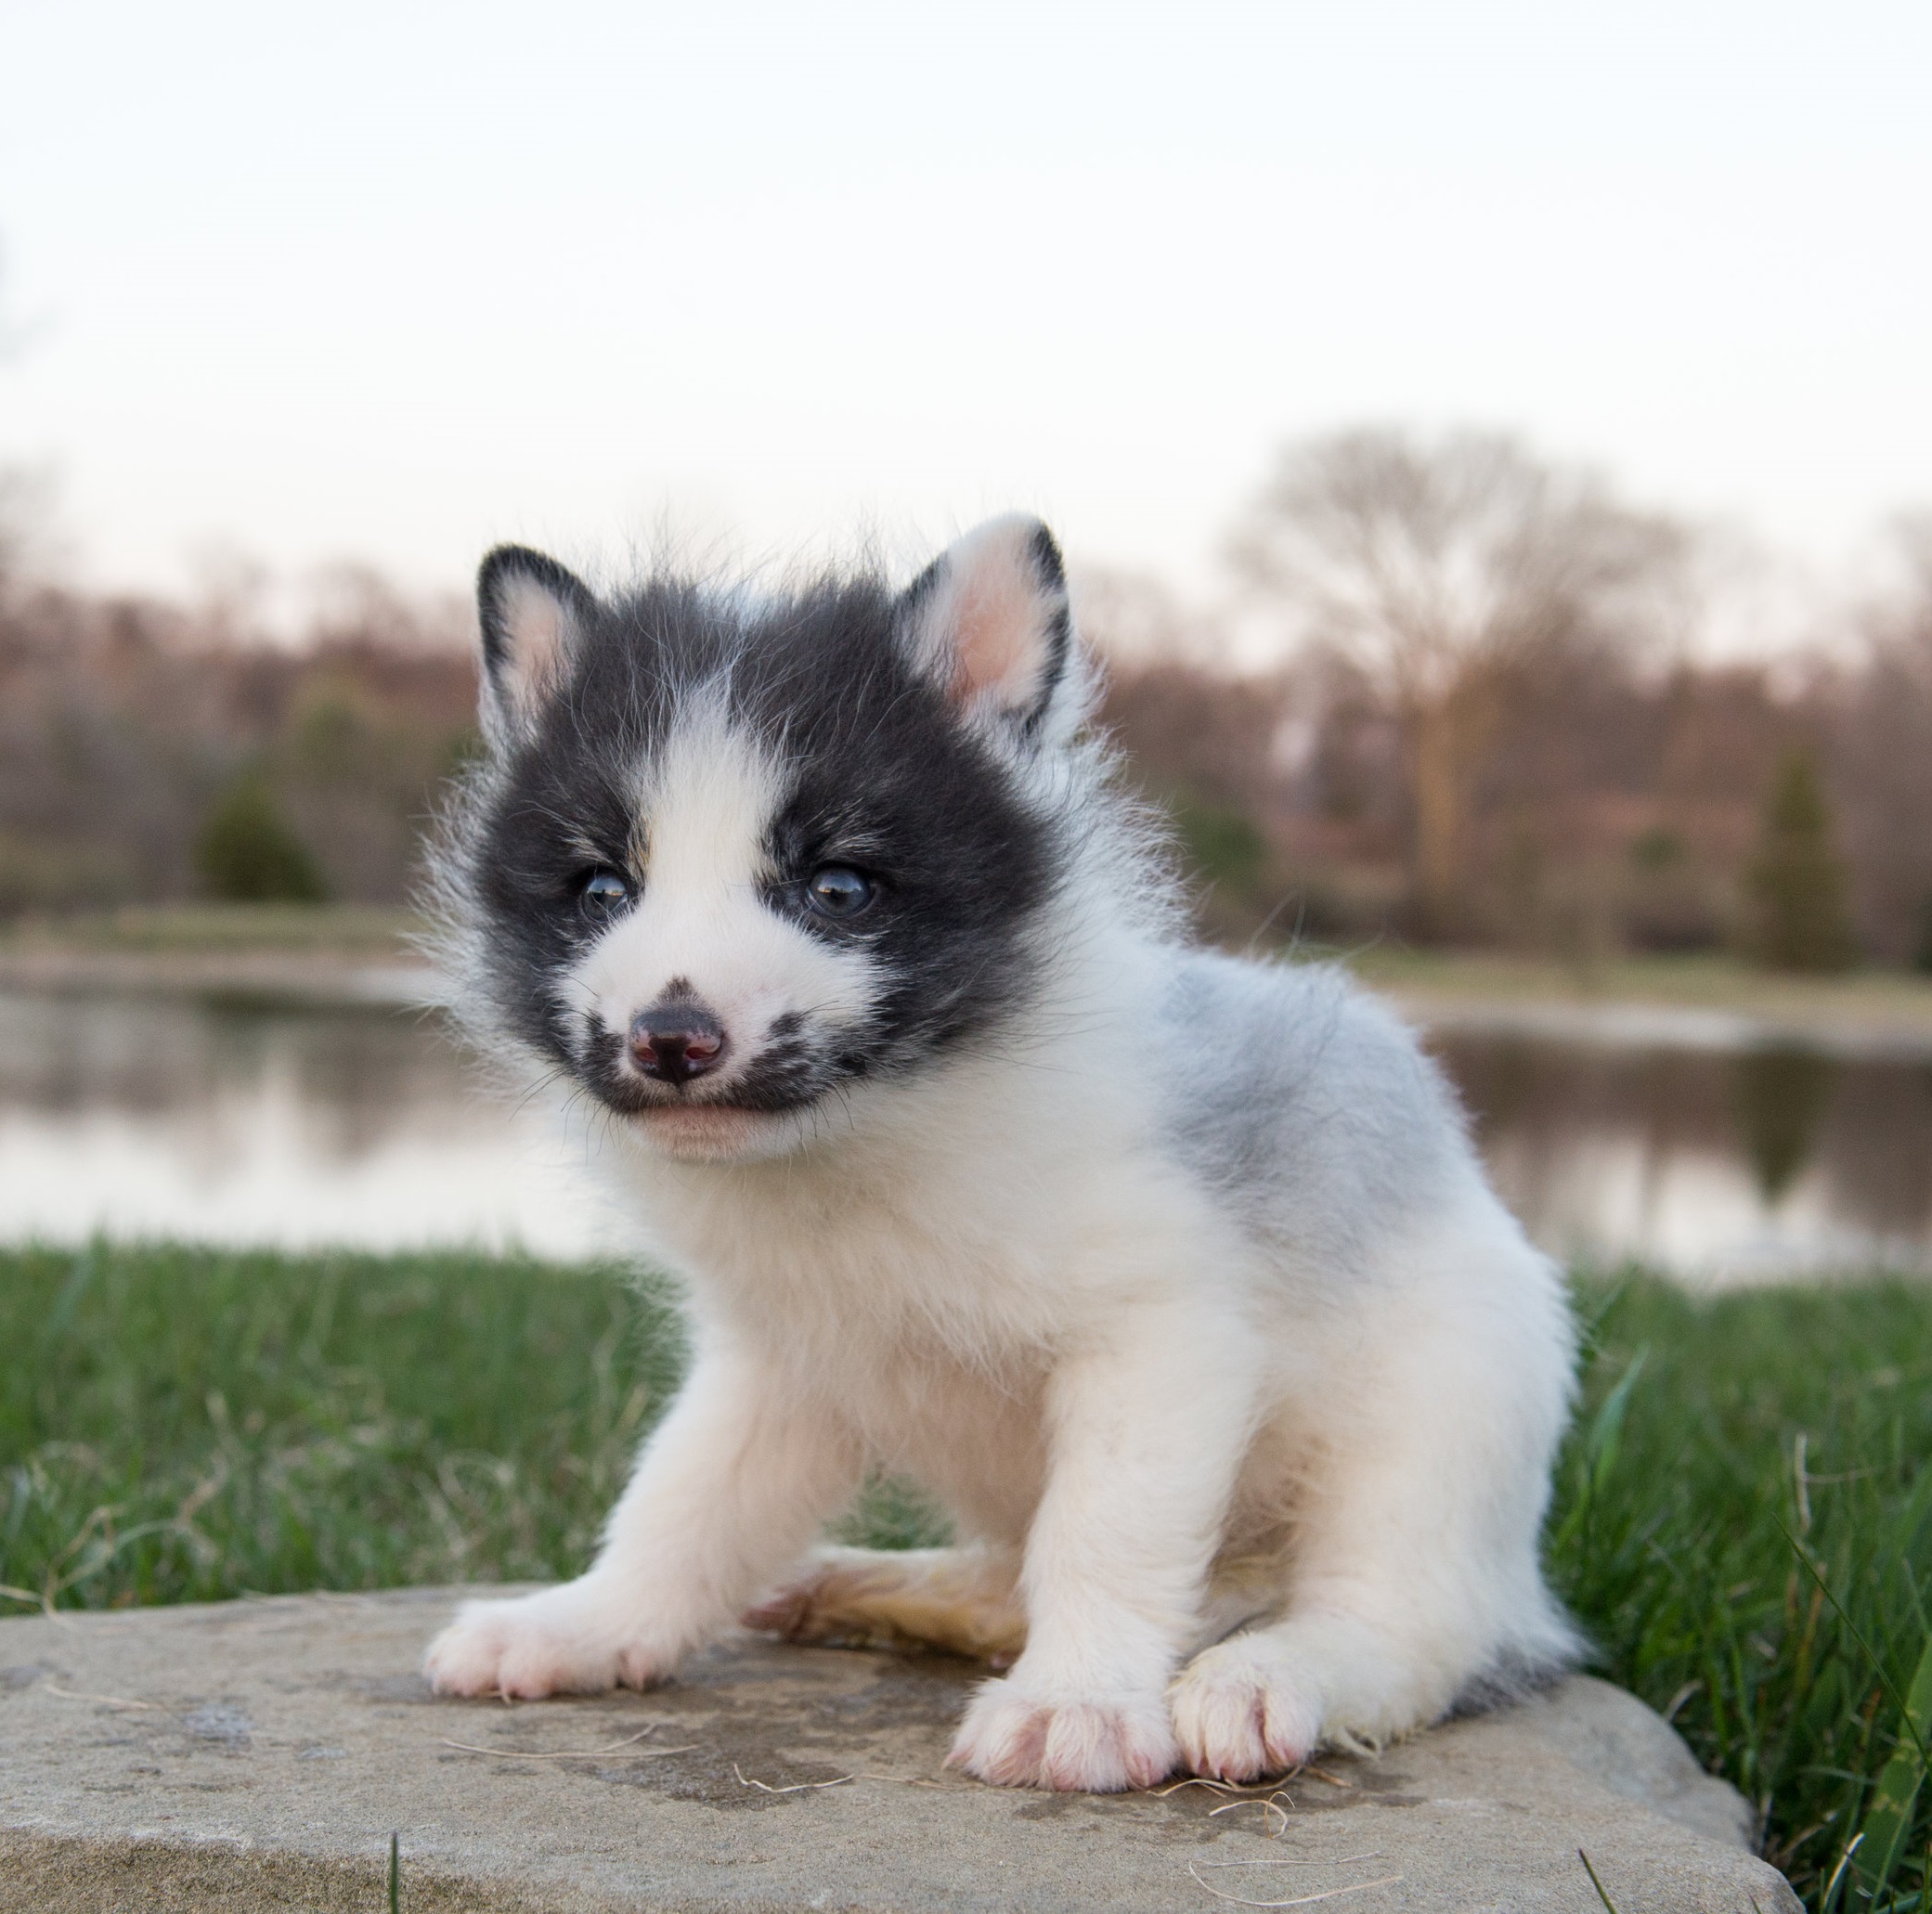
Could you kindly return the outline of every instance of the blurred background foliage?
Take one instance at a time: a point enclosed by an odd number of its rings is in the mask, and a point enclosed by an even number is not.
[[[258,770],[243,771],[213,803],[194,846],[197,873],[209,896],[224,902],[323,902],[328,895],[316,862],[288,822],[274,791]]]
[[[17,572],[0,577],[0,916],[188,899],[402,901],[413,878],[420,830],[438,786],[474,747],[474,688],[464,614],[455,607],[408,604],[371,581],[345,605],[334,605],[293,641],[278,640],[225,610],[96,597]]]
[[[1102,718],[1127,749],[1130,774],[1171,816],[1204,929],[1218,939],[1492,946],[1585,961],[1620,951],[1734,951],[1777,969],[1832,970],[1861,961],[1932,965],[1932,520],[1895,528],[1893,585],[1825,618],[1809,653],[1757,661],[1713,661],[1701,541],[1692,529],[1626,505],[1589,472],[1546,464],[1507,437],[1356,431],[1289,447],[1229,538],[1226,596],[1212,608],[1183,607],[1154,581],[1114,574],[1076,576],[1081,620],[1110,667]],[[408,601],[367,572],[343,572],[300,634],[269,637],[236,601],[190,607],[90,594],[37,574],[28,540],[0,537],[0,917],[204,898],[400,903],[409,893],[421,827],[443,782],[476,747],[467,608]]]

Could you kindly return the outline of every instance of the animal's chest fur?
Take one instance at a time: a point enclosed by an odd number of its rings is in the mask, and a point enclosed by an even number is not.
[[[914,1205],[889,1192],[760,1185],[760,1180],[675,1179],[653,1188],[647,1209],[660,1252],[684,1274],[699,1326],[756,1352],[779,1387],[815,1403],[856,1436],[869,1466],[911,1476],[939,1497],[971,1533],[1017,1545],[1024,1536],[1041,1491],[1045,1465],[1044,1400],[1065,1306],[1063,1286],[1036,1246],[1012,1240],[993,1211],[964,1217],[949,1206]]]
[[[1132,1093],[1096,1094],[1094,1073],[1052,1075],[1036,1101],[992,1100],[969,1081],[953,1094],[926,1091],[904,1120],[809,1158],[715,1168],[637,1161],[623,1182],[653,1250],[684,1277],[700,1327],[755,1352],[779,1386],[815,1401],[856,1433],[871,1461],[913,1475],[942,1496],[974,1532],[1006,1541],[1023,1538],[1044,1480],[1047,1389],[1057,1366],[1085,1343],[1108,1338],[1118,1311],[1151,1295],[1199,1301],[1241,1286],[1245,1255],[1204,1186],[1160,1148],[1157,1132]]]
[[[914,1098],[867,1134],[778,1161],[690,1167],[639,1158],[625,1166],[621,1183],[653,1248],[686,1277],[700,1314],[712,1310],[741,1336],[774,1338],[835,1376],[855,1364],[931,1359],[943,1350],[980,1373],[1033,1372],[1084,1326],[1123,1271],[1179,1272],[1204,1233],[1217,1227],[1204,1189],[1161,1150],[1150,1120],[1126,1095],[1109,1101],[1078,1072],[1061,1072],[1051,1094],[1017,1098],[998,1072],[966,1072]]]
[[[905,1374],[952,1366],[985,1375],[1008,1390],[1039,1372],[1065,1315],[1065,1274],[1054,1246],[1006,1226],[996,1196],[982,1204],[960,1201],[957,1193],[785,1177],[661,1180],[644,1197],[650,1227],[663,1252],[687,1279],[695,1313],[821,1389],[851,1401],[901,1389]]]

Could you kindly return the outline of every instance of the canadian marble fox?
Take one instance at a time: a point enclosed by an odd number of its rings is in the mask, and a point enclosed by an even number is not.
[[[479,576],[486,756],[450,811],[437,876],[460,1011],[475,1041],[585,1090],[611,1113],[601,1159],[645,1256],[682,1279],[694,1359],[578,1580],[516,1599],[467,1601],[427,1654],[440,1691],[524,1697],[651,1683],[741,1616],[804,1638],[921,1639],[1011,1662],[975,1692],[951,1758],[988,1782],[1082,1791],[1144,1787],[1178,1769],[1240,1781],[1298,1765],[1325,1742],[1380,1741],[1573,1660],[1577,1638],[1539,1575],[1538,1533],[1571,1389],[1573,1334],[1560,1277],[1490,1190],[1451,1093],[1405,1028],[1331,969],[1238,961],[1187,942],[1166,856],[1087,725],[1096,677],[1074,633],[1059,553],[1043,524],[1015,515],[968,534],[902,589],[859,571],[768,594],[663,574],[605,597],[535,551],[498,549]],[[900,1555],[814,1546],[823,1526],[879,1468],[915,1478],[952,1513],[962,1545]]]

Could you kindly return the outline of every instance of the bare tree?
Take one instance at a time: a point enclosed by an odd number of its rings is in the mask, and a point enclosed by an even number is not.
[[[1622,506],[1591,472],[1545,465],[1507,436],[1463,432],[1428,443],[1395,431],[1358,430],[1288,447],[1238,532],[1230,556],[1248,586],[1284,615],[1294,641],[1341,652],[1364,672],[1398,718],[1404,734],[1413,814],[1410,860],[1419,927],[1431,936],[1454,935],[1461,924],[1470,787],[1495,730],[1501,683],[1527,663],[1649,647],[1682,623],[1688,566],[1687,535],[1667,520]]]
[[[1150,575],[1087,564],[1075,569],[1071,581],[1075,615],[1083,635],[1114,667],[1135,671],[1155,665],[1183,663],[1189,667],[1225,672],[1230,665],[1229,633],[1214,614],[1184,605],[1161,581]]]
[[[474,613],[469,595],[442,593],[432,596],[406,591],[372,564],[343,560],[315,570],[308,582],[310,614],[306,641],[313,648],[325,649],[344,644],[406,656],[451,651],[468,655],[473,640]]]

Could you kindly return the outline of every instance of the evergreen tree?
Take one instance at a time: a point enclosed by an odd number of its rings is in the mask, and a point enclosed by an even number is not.
[[[1771,969],[1830,974],[1849,968],[1856,960],[1856,945],[1848,911],[1847,870],[1836,846],[1834,819],[1811,754],[1797,749],[1784,758],[1765,808],[1758,847],[1744,877],[1751,912],[1751,951],[1757,961]]]
[[[226,901],[319,903],[327,890],[313,858],[289,824],[272,791],[257,772],[245,772],[221,793],[204,821],[195,847],[196,867],[210,896]]]

